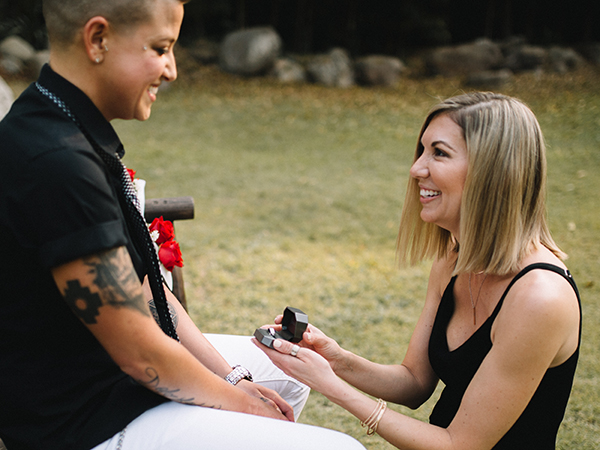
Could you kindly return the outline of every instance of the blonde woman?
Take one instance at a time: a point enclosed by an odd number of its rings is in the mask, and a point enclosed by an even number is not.
[[[261,347],[277,365],[355,415],[370,433],[376,432],[397,447],[406,450],[554,449],[556,436],[569,397],[579,353],[581,316],[578,291],[563,261],[564,255],[553,241],[545,219],[546,162],[543,136],[533,113],[519,100],[491,93],[477,93],[458,96],[436,105],[426,119],[419,136],[400,228],[397,248],[402,259],[413,263],[434,257],[424,307],[402,364],[389,366],[374,363],[343,349],[314,326],[309,326],[300,349],[283,340],[276,341],[277,351]],[[386,400],[416,409],[431,396],[440,380],[446,385],[427,424],[386,408]],[[375,401],[350,386],[379,399]]]

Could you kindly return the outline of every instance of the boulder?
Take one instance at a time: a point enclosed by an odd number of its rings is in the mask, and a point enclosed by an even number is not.
[[[13,57],[20,60],[25,64],[29,60],[35,56],[35,49],[25,40],[17,36],[9,36],[0,43],[0,55],[3,57]]]
[[[298,83],[305,82],[307,79],[306,71],[301,64],[289,58],[279,58],[275,63],[268,75],[283,83]]]
[[[397,85],[401,75],[407,69],[399,58],[379,55],[372,55],[356,60],[354,67],[356,81],[361,84],[369,86],[383,86],[392,87]]]
[[[585,64],[584,58],[572,48],[560,47],[557,46],[549,48],[548,52],[548,57],[551,69],[553,71],[557,73],[563,74],[571,70],[575,70],[581,67]]]
[[[0,67],[4,73],[12,75],[20,75],[25,74],[37,78],[43,64],[49,61],[49,50],[37,51],[27,42],[18,36],[9,36],[0,43]]]
[[[327,54],[317,55],[312,58],[307,65],[307,71],[310,79],[316,83],[328,86],[345,88],[354,85],[354,72],[352,62],[346,50],[339,48],[335,48]]]
[[[219,55],[219,65],[225,71],[236,74],[248,76],[259,75],[265,73],[272,68],[282,49],[282,40],[275,30],[269,27],[262,27],[242,30],[233,32],[226,36],[220,48]]]
[[[448,76],[457,75],[464,75],[470,73],[496,69],[502,66],[503,60],[502,52],[499,45],[494,43],[488,39],[480,39],[470,43],[454,46],[439,47],[428,54],[425,58],[425,62],[428,73],[432,75],[444,75]]]
[[[479,88],[497,88],[507,83],[513,77],[513,73],[508,69],[500,69],[500,70],[476,72],[468,75],[464,83],[468,86]]]
[[[0,56],[0,68],[3,73],[7,75],[19,75],[24,73],[25,69],[25,64],[19,59],[13,56]]]
[[[12,90],[0,76],[0,120],[7,114],[14,100],[14,94]]]
[[[507,55],[505,60],[505,64],[507,68],[514,72],[532,71],[541,70],[546,64],[548,60],[548,51],[542,47],[527,45],[520,45],[518,46],[513,46],[507,50]]]

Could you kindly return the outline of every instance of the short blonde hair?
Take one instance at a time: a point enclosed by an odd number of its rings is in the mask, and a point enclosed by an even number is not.
[[[73,43],[77,34],[91,17],[101,16],[105,18],[116,28],[130,27],[150,20],[153,6],[159,1],[166,0],[43,0],[43,12],[49,38],[51,44],[68,45]],[[185,4],[189,0],[172,0]]]
[[[460,247],[450,232],[432,223],[425,223],[420,217],[419,187],[416,178],[409,179],[397,244],[399,260],[414,264],[424,259],[448,257],[451,252],[458,252],[454,274],[469,272],[482,272],[504,275],[516,272],[522,259],[535,247],[541,244],[549,249],[559,258],[566,257],[552,239],[547,223],[545,203],[546,187],[546,167],[545,144],[539,123],[529,108],[517,99],[494,93],[470,93],[451,98],[436,105],[429,113],[420,132],[415,155],[415,162],[424,151],[421,141],[422,135],[434,117],[445,114],[463,129],[469,161],[467,175],[462,198],[460,228]]]

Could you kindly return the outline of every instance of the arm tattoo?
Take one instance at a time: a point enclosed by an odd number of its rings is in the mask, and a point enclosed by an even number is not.
[[[87,324],[93,324],[97,323],[96,318],[99,314],[99,309],[102,304],[100,297],[97,293],[91,293],[88,287],[82,287],[79,280],[71,280],[67,282],[67,287],[64,293],[64,299],[78,316]]]
[[[217,409],[221,409],[221,405],[214,405],[210,406],[204,403],[200,403],[196,402],[194,397],[186,398],[180,394],[180,389],[173,389],[160,385],[160,378],[156,369],[149,367],[145,371],[148,377],[148,381],[141,380],[137,380],[138,383],[171,400],[181,403]]]
[[[174,328],[177,329],[178,323],[178,315],[174,306],[167,300],[167,304],[170,316],[173,323]],[[160,320],[154,299],[150,299],[148,302],[149,308],[152,315],[156,322],[160,325]]]
[[[87,324],[94,324],[99,313],[99,307],[109,305],[115,308],[128,308],[136,310],[150,317],[150,312],[144,301],[142,292],[139,288],[139,280],[130,263],[126,265],[127,259],[127,253],[124,247],[83,259],[84,264],[90,268],[89,273],[95,276],[93,284],[98,287],[99,293],[92,293],[88,287],[81,286],[80,280],[76,279],[67,281],[67,287],[63,294],[66,301],[77,315]]]

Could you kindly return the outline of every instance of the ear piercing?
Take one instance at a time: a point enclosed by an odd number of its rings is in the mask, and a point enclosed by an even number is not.
[[[103,59],[99,56],[98,55],[95,59],[95,63],[99,64],[102,60]],[[104,45],[103,48],[104,52],[108,52],[108,50],[109,50],[107,45]]]
[[[99,64],[102,60],[101,56],[97,56],[95,59],[95,63]],[[104,45],[103,48],[104,52],[108,52],[108,50],[109,50],[107,45]]]
[[[147,46],[144,46],[143,49],[145,51],[147,51],[148,47],[147,49]]]

